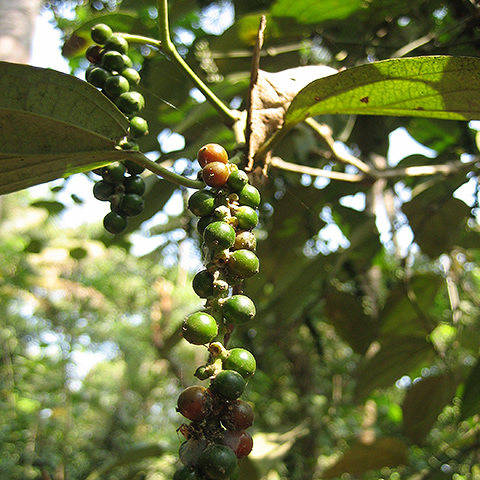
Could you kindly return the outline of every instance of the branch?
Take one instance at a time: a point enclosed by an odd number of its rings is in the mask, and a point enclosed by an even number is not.
[[[479,161],[479,157],[474,157],[473,159],[466,162],[459,160],[436,165],[413,166],[402,168],[395,168],[388,170],[377,170],[372,174],[377,178],[393,178],[427,176],[438,174],[442,174],[446,176],[454,174],[467,169]]]
[[[253,105],[253,94],[254,88],[258,81],[258,74],[260,62],[260,55],[264,40],[264,33],[266,26],[266,16],[262,15],[261,17],[254,49],[251,68],[249,88],[247,102],[247,111],[246,132],[245,137],[246,141],[247,155],[248,160],[247,171],[252,171],[254,162],[253,159],[254,153],[251,144],[251,140]]]
[[[212,105],[224,118],[229,127],[239,119],[240,115],[236,110],[232,110],[226,106],[196,74],[180,55],[177,50],[171,39],[169,30],[168,9],[168,0],[158,0],[158,17],[162,51],[169,59],[177,63],[194,84],[202,93]]]
[[[369,169],[368,176],[363,173],[355,174],[351,174],[321,169],[287,162],[278,157],[273,157],[269,163],[269,165],[283,170],[320,177],[349,182],[360,182],[368,179],[368,177],[375,179],[400,179],[406,177],[429,176],[437,174],[441,174],[445,176],[451,175],[467,169],[472,165],[478,162],[480,158],[476,157],[468,162],[464,162],[459,160],[437,165],[416,166],[386,170]]]

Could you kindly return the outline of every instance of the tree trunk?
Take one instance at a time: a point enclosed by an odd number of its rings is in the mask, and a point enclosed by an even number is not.
[[[42,0],[0,0],[0,61],[6,61],[20,63],[27,63],[29,59],[36,18],[40,11]]]

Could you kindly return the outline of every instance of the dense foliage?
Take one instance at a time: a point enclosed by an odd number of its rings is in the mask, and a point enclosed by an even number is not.
[[[150,134],[138,139],[141,152],[196,184],[198,148],[207,143],[219,142],[247,168],[263,199],[256,231],[260,273],[245,281],[245,293],[256,302],[256,320],[236,327],[228,347],[244,346],[256,356],[257,368],[243,396],[255,407],[254,451],[239,462],[241,479],[471,479],[480,477],[480,295],[477,142],[476,119],[480,119],[478,76],[478,6],[467,0],[390,1],[332,0],[221,1],[177,0],[170,2],[169,18],[173,41],[179,54],[224,104],[223,108],[200,93],[180,62],[140,36],[160,39],[157,4],[150,0],[97,1],[47,3],[65,36],[64,52],[75,75],[84,76],[91,27],[100,22],[129,35],[134,66],[139,72]],[[200,307],[190,283],[200,266],[196,220],[186,206],[191,190],[145,172],[145,209],[116,237],[105,232],[100,224],[66,228],[62,221],[66,192],[79,204],[92,195],[94,174],[81,173],[89,190],[71,192],[69,179],[52,185],[49,197],[39,201],[25,191],[2,197],[0,284],[1,319],[0,475],[10,479],[170,479],[175,471],[181,438],[175,431],[182,419],[175,409],[179,391],[198,382],[191,373],[206,360],[202,348],[180,342],[183,318]],[[106,98],[73,77],[62,79],[47,71],[35,71],[22,83],[23,68],[0,65],[2,90],[25,89],[33,99],[45,98],[37,85],[48,85],[46,99],[62,94],[66,103],[54,109],[42,101],[42,126],[27,108],[20,112],[13,96],[0,100],[0,111],[15,112],[0,118],[1,193],[5,193],[70,173],[88,170],[130,154],[112,148],[113,139],[125,133],[128,123]],[[262,13],[267,18],[258,76],[249,89],[254,48]],[[427,148],[409,156],[390,147],[402,131]],[[148,240],[153,247],[139,256],[134,244]],[[246,140],[250,159],[243,156]],[[180,139],[172,148],[169,138]]]

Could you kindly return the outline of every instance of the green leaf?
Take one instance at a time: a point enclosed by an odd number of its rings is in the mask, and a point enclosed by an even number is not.
[[[480,118],[480,78],[478,74],[480,67],[480,58],[440,56],[425,56],[410,58],[391,59],[358,66],[312,82],[301,91],[292,102],[285,116],[285,127],[288,128],[312,116],[324,114],[348,114],[431,117],[446,119],[469,120]]]
[[[447,404],[449,404],[455,395],[457,384],[454,378],[450,373],[446,374],[423,378],[413,384],[407,392],[405,399],[402,406],[403,414],[403,424],[406,433],[413,443],[421,444],[437,420],[438,416]]]
[[[294,17],[300,23],[306,24],[319,23],[329,20],[341,20],[346,18],[366,4],[363,0],[323,0],[319,2],[318,0],[277,0],[270,11],[273,16],[284,17]]]
[[[445,120],[420,118],[412,118],[406,126],[408,133],[417,141],[423,145],[438,152],[442,152],[449,147],[454,148],[461,140],[461,135],[464,134],[461,127],[466,125],[461,122],[454,122]]]
[[[330,288],[324,295],[327,321],[333,325],[338,335],[350,345],[356,353],[364,354],[375,337],[377,332],[376,326],[372,318],[364,313],[363,308],[360,302],[357,298],[350,294],[336,290]]]
[[[91,169],[116,159],[122,158],[122,152],[114,150],[115,140],[126,133],[128,126],[128,119],[117,109],[115,105],[95,88],[75,77],[52,70],[4,62],[0,62],[0,149],[0,194],[11,192],[37,184]]]
[[[436,325],[431,322],[428,316],[428,312],[433,305],[438,291],[444,284],[444,279],[439,275],[435,275],[431,273],[425,274],[418,274],[410,278],[408,286],[402,280],[390,290],[389,294],[384,307],[380,314],[381,327],[380,328],[380,334],[384,336],[395,335],[417,335],[421,332],[430,332]],[[422,318],[420,312],[425,312],[425,318]],[[416,298],[411,298],[412,293]]]
[[[413,197],[411,201],[404,204],[402,208],[403,212],[407,217],[414,236],[415,241],[424,253],[433,258],[451,250],[461,239],[466,222],[470,214],[470,208],[462,200],[452,197],[447,185],[440,184],[425,190]]]
[[[120,457],[111,461],[104,466],[96,470],[89,474],[86,480],[98,480],[104,478],[108,473],[121,466],[131,464],[150,457],[160,457],[165,453],[166,449],[164,446],[157,444],[148,444],[135,447],[127,451],[124,451]]]
[[[62,202],[54,201],[43,200],[41,201],[37,201],[32,203],[31,206],[39,208],[43,208],[47,210],[49,214],[53,215],[61,213],[65,208],[65,206]]]
[[[332,466],[322,473],[321,478],[326,479],[339,477],[345,473],[355,476],[363,475],[370,470],[379,469],[386,467],[396,467],[407,463],[407,445],[402,441],[398,439],[389,437],[380,438],[369,444],[357,444],[352,447]]]
[[[480,361],[477,361],[466,381],[464,391],[462,396],[461,415],[462,420],[474,415],[480,414]]]
[[[432,346],[425,338],[417,336],[404,336],[400,337],[393,335],[383,339],[380,343],[380,349],[370,358],[366,362],[360,372],[360,377],[356,389],[356,393],[359,399],[366,398],[375,388],[384,388],[392,386],[394,382],[403,376],[408,374],[432,358],[434,354],[434,350]]]

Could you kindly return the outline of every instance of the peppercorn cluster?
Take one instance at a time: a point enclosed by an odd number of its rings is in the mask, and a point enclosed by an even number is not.
[[[256,243],[253,231],[258,222],[257,208],[260,203],[260,195],[257,189],[248,183],[248,174],[230,162],[226,151],[219,144],[207,144],[199,150],[197,158],[202,169],[201,174],[207,187],[194,193],[189,199],[188,208],[198,218],[197,229],[202,239],[205,266],[193,277],[193,289],[200,298],[205,299],[204,309],[187,316],[182,325],[182,335],[190,344],[206,346],[208,353],[208,361],[196,369],[195,375],[198,379],[209,382],[208,386],[194,385],[186,388],[178,397],[177,410],[191,422],[179,428],[187,440],[180,447],[179,457],[183,465],[174,475],[174,480],[210,479],[215,480],[238,479],[239,473],[237,459],[246,457],[253,449],[253,439],[247,430],[253,423],[254,415],[252,407],[241,398],[250,377],[256,372],[256,362],[252,353],[242,348],[227,349],[226,344],[235,326],[244,324],[255,317],[256,309],[253,301],[242,293],[242,281],[256,274],[259,268],[259,261],[255,253]]]
[[[95,44],[87,48],[86,57],[90,62],[90,66],[86,69],[86,79],[89,83],[102,91],[129,119],[129,126],[128,135],[119,142],[117,148],[124,150],[138,150],[136,139],[148,134],[148,125],[146,120],[138,115],[145,105],[144,97],[134,89],[140,82],[140,74],[133,66],[132,61],[128,55],[129,43],[123,36],[114,33],[110,27],[104,24],[98,24],[91,29],[91,37]],[[104,217],[104,226],[107,231],[114,234],[120,233],[125,230],[128,224],[127,217],[139,215],[144,210],[144,202],[142,196],[145,191],[145,184],[140,175],[145,169],[129,159],[122,162],[114,162],[103,168],[93,171],[103,178],[94,185],[94,197],[101,201],[109,201],[111,205],[111,212]]]

